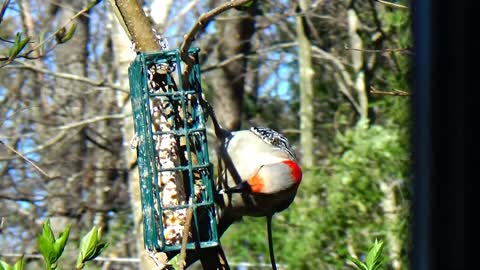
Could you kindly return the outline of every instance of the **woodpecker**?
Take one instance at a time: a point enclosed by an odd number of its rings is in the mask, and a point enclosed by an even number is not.
[[[276,270],[272,234],[272,218],[275,213],[285,210],[293,201],[302,178],[302,171],[286,137],[270,128],[262,127],[251,127],[250,129],[231,132],[221,128],[209,103],[201,99],[204,107],[212,120],[216,135],[219,140],[218,149],[219,163],[219,181],[217,181],[217,194],[216,198],[218,225],[220,235],[234,222],[240,220],[243,216],[266,217],[269,248],[272,268]],[[226,168],[221,168],[223,163]]]
[[[248,130],[242,130],[229,133],[219,151],[226,164],[226,168],[221,183],[225,186],[219,191],[223,196],[224,206],[223,210],[229,213],[235,219],[245,216],[254,216],[259,217],[272,215],[285,209],[290,205],[294,198],[302,178],[302,171],[290,147],[288,139],[279,133],[271,129],[263,127],[253,127]]]
[[[302,178],[302,171],[286,137],[271,129],[263,127],[252,127],[248,130],[229,132],[222,130],[218,132],[220,138],[224,137],[219,148],[219,155],[225,164],[224,172],[220,174],[224,178],[217,182],[224,187],[218,192],[222,197],[216,202],[223,205],[219,209],[219,229],[221,234],[232,223],[240,219],[244,216],[266,217],[269,248],[272,269],[276,269],[272,235],[272,218],[275,213],[282,211],[288,207],[294,199]]]

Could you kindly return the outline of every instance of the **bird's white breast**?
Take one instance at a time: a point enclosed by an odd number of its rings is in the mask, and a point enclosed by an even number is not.
[[[241,178],[245,180],[257,171],[261,166],[280,162],[289,159],[289,155],[282,150],[267,143],[250,131],[246,130],[233,132],[233,136],[228,143],[227,148],[227,152],[235,165],[236,170],[240,174]]]

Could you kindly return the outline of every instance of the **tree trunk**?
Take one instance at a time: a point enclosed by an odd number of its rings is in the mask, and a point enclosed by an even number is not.
[[[214,79],[215,83],[213,84],[214,96],[213,102],[216,112],[218,118],[223,127],[229,130],[238,130],[241,126],[241,121],[245,82],[245,75],[247,71],[247,61],[244,56],[243,58],[233,61],[218,70]],[[218,63],[239,54],[247,55],[250,50],[251,44],[250,40],[255,30],[255,19],[251,16],[246,17],[250,12],[239,12],[235,10],[231,10],[229,15],[235,19],[217,21],[219,36],[222,37],[218,49]]]
[[[139,269],[155,269],[155,265],[148,257],[144,249],[143,234],[142,212],[138,170],[136,166],[136,151],[130,147],[130,142],[135,134],[132,117],[126,117],[123,124],[123,158],[125,166],[129,170],[128,175],[128,179],[131,205],[133,213],[134,229],[134,236],[137,253],[140,260]],[[131,49],[131,43],[118,22],[112,18],[114,22],[112,28],[112,37],[117,83],[123,86],[129,86],[128,73],[128,66],[135,57],[134,53]],[[132,110],[129,95],[122,92],[118,92],[117,97],[117,104],[122,110],[123,114],[128,115],[132,115]]]
[[[300,124],[301,136],[300,140],[302,157],[302,164],[308,168],[314,166],[314,145],[313,141],[314,121],[315,116],[314,111],[313,81],[314,71],[312,65],[312,54],[311,43],[307,35],[307,25],[303,16],[297,16],[297,33],[299,56],[299,64],[300,108]],[[309,5],[308,0],[300,0],[300,7],[301,11],[306,11]]]
[[[353,87],[356,92],[359,106],[360,110],[360,118],[368,118],[368,99],[365,82],[364,59],[362,49],[363,51],[363,43],[361,38],[358,33],[360,24],[356,11],[352,8],[350,8],[347,13],[350,47],[352,50],[350,51],[352,60],[352,64],[355,73]]]
[[[53,162],[49,171],[58,178],[48,182],[49,199],[48,210],[53,230],[58,233],[69,224],[78,224],[79,211],[83,188],[82,184],[85,180],[85,175],[87,146],[83,127],[76,127],[68,130],[64,139],[55,144],[44,158]],[[52,97],[52,104],[57,112],[53,124],[60,125],[77,122],[85,118],[85,109],[87,98],[85,85],[80,82],[57,78],[55,86],[55,91]],[[67,45],[59,45],[55,51],[55,58],[57,70],[86,77],[87,71],[87,47],[89,31],[89,18],[85,16],[80,16],[73,21],[77,24],[76,33]],[[75,13],[83,8],[83,1],[61,1],[57,4],[63,7],[59,12],[58,21],[62,24],[70,19]],[[70,241],[78,241],[79,234],[78,226],[72,228],[70,235]]]
[[[139,269],[156,269],[155,263],[149,256],[144,247],[143,232],[143,225],[141,199],[140,190],[140,181],[138,171],[136,164],[137,158],[135,150],[131,148],[131,141],[135,135],[133,121],[133,117],[126,117],[123,126],[123,154],[125,166],[129,169],[128,178],[131,204],[133,213],[134,229],[134,236],[136,240],[136,248],[138,256],[140,260]],[[111,31],[113,44],[115,68],[117,69],[116,76],[118,84],[125,86],[129,85],[128,69],[130,64],[135,59],[135,54],[131,48],[132,44],[124,30],[116,19],[112,19],[113,30]],[[129,95],[118,91],[117,98],[117,103],[125,115],[132,115],[132,109]],[[169,11],[169,6],[164,4],[162,11],[167,15]],[[157,15],[165,20],[168,16],[161,16],[157,10]],[[157,20],[156,22],[161,25],[166,23]]]
[[[389,247],[389,252],[388,257],[391,262],[391,267],[395,270],[403,269],[400,253],[402,248],[402,241],[400,235],[400,219],[396,200],[395,191],[396,185],[394,181],[390,182],[384,181],[380,183],[380,188],[384,195],[381,203],[383,210],[385,214],[386,238],[386,242]]]

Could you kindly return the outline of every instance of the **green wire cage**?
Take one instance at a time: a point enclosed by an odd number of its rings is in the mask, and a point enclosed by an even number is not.
[[[195,62],[186,82],[182,79],[182,65],[179,49],[155,53],[139,53],[130,66],[129,73],[135,132],[137,140],[138,162],[144,231],[145,249],[165,252],[179,250],[184,234],[188,237],[187,249],[202,248],[218,245],[217,227],[212,193],[213,169],[209,159],[204,112],[199,100],[202,93],[198,56],[199,48],[189,49],[189,56],[193,56]],[[193,210],[189,232],[185,233],[188,207]]]

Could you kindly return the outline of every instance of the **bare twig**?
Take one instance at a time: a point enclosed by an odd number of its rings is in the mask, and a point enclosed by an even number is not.
[[[2,141],[0,141],[0,144],[20,157],[29,163],[37,170],[45,176],[50,179],[51,177],[43,170],[32,161],[26,157],[21,153],[17,151],[13,148],[6,144]]]
[[[190,230],[192,217],[193,215],[193,210],[191,207],[187,209],[186,216],[186,220],[184,225],[184,229],[183,233],[181,246],[180,257],[178,264],[179,269],[182,270],[185,268],[186,262],[185,263],[186,255],[186,249],[188,241],[188,234]]]
[[[215,63],[211,65],[207,66],[201,70],[202,73],[205,72],[211,71],[215,69],[220,68],[227,65],[232,62],[243,58],[249,58],[253,56],[254,55],[260,55],[260,54],[285,48],[289,48],[298,46],[298,42],[288,42],[284,43],[278,44],[272,46],[254,51],[248,54],[249,55],[243,54],[237,54],[220,62]]]
[[[166,25],[162,28],[167,29],[172,25],[177,24],[181,21],[182,21],[184,16],[192,9],[196,6],[195,5],[199,2],[199,0],[195,0],[193,1],[189,1],[189,3],[185,6],[178,12],[174,15],[176,16],[170,20],[168,20],[166,21]]]
[[[120,119],[124,118],[131,117],[131,114],[112,114],[108,115],[101,115],[71,123],[63,125],[52,127],[52,130],[58,130],[62,132],[66,131],[69,129],[79,127],[98,122],[106,120],[115,119]],[[22,133],[21,135],[13,136],[1,136],[0,139],[10,139],[24,137],[29,137],[34,136],[38,133],[32,132],[30,133]],[[58,135],[53,138],[61,138],[65,134],[59,133],[56,134]],[[36,151],[28,151],[28,153],[36,152],[45,148],[36,148],[35,147]],[[52,139],[48,141],[58,142],[58,140]]]
[[[209,22],[216,16],[230,9],[241,6],[247,3],[252,0],[232,0],[234,1],[229,1],[201,15],[196,23],[184,37],[184,41],[182,43],[180,47],[180,52],[182,60],[184,61],[186,65],[183,76],[187,78],[194,63],[194,59],[191,59],[188,55],[188,51],[198,32],[204,29],[208,22]]]
[[[41,151],[57,143],[62,139],[63,139],[66,134],[67,134],[67,130],[62,130],[52,138],[43,144],[36,147],[36,148],[31,149],[27,152],[22,153],[25,155]],[[4,158],[2,157],[1,156],[0,161],[5,160],[9,160],[14,158],[12,157],[8,157]]]
[[[332,62],[333,65],[337,70],[339,72],[333,73],[339,87],[340,92],[344,94],[344,95],[352,105],[357,112],[357,113],[361,114],[361,108],[358,102],[354,98],[351,94],[348,89],[353,87],[353,81],[344,64],[336,57],[332,54],[328,52],[324,51],[324,50],[317,46],[312,46],[312,50],[320,56]]]
[[[36,52],[47,42],[51,40],[57,36],[61,31],[64,31],[66,26],[79,16],[83,15],[87,12],[94,6],[102,0],[95,0],[90,2],[87,6],[78,12],[68,20],[55,31],[43,40],[40,43],[33,47],[25,53],[19,54],[13,57],[9,56],[8,57],[4,56],[0,56],[0,61],[7,61],[0,65],[0,68],[6,66],[12,62],[14,58],[37,59],[43,57],[47,53],[41,54],[36,55],[38,56],[30,56],[30,54]]]
[[[123,92],[130,93],[128,88],[117,85],[101,80],[96,81],[88,78],[89,77],[80,76],[68,73],[56,72],[46,69],[35,66],[22,61],[15,61],[18,65],[9,66],[6,68],[11,68],[26,69],[45,74],[55,76],[55,77],[83,82],[89,84],[93,86],[102,87],[106,87]]]
[[[57,129],[62,130],[64,130],[82,126],[93,123],[105,120],[114,119],[122,119],[126,117],[128,115],[124,114],[113,114],[109,115],[106,115],[93,117],[88,119],[69,124],[64,125],[57,127]]]
[[[19,194],[13,195],[0,193],[0,199],[4,200],[17,201],[27,202],[31,203],[40,202],[45,200],[45,197],[29,197],[34,195],[23,194]],[[25,212],[28,213],[27,215],[31,215],[30,214],[31,213]]]
[[[345,49],[347,50],[354,51],[368,52],[375,53],[394,52],[402,52],[411,53],[411,49],[409,48],[402,48],[384,49],[365,49],[349,48],[348,45],[345,45]]]
[[[63,125],[55,127],[51,130],[57,130],[59,131],[54,137],[47,141],[43,144],[37,146],[37,147],[30,149],[23,154],[29,154],[41,151],[51,146],[56,144],[64,138],[68,133],[69,129],[85,126],[89,124],[112,119],[119,119],[126,118],[132,115],[126,114],[113,114],[111,115],[103,115],[94,117],[76,122]],[[0,161],[13,159],[16,156],[11,156],[9,157],[0,157]],[[23,137],[28,136],[35,135],[35,133],[30,134],[22,134]],[[12,138],[16,138],[14,137],[2,137],[7,139]]]
[[[392,7],[404,9],[408,9],[408,7],[404,5],[394,3],[382,0],[375,0],[376,2],[387,5]]]
[[[54,38],[59,32],[64,30],[66,26],[78,17],[86,13],[87,12],[94,6],[100,2],[100,0],[97,0],[89,4],[84,8],[78,12],[57,29],[57,30],[47,37],[41,42],[34,47],[29,51],[26,53],[27,55],[34,51],[35,51],[45,44],[48,41]]]
[[[389,91],[383,91],[379,90],[372,86],[370,88],[370,92],[371,94],[380,95],[385,95],[402,96],[410,96],[411,94],[411,93],[401,90],[396,90],[396,89]]]

